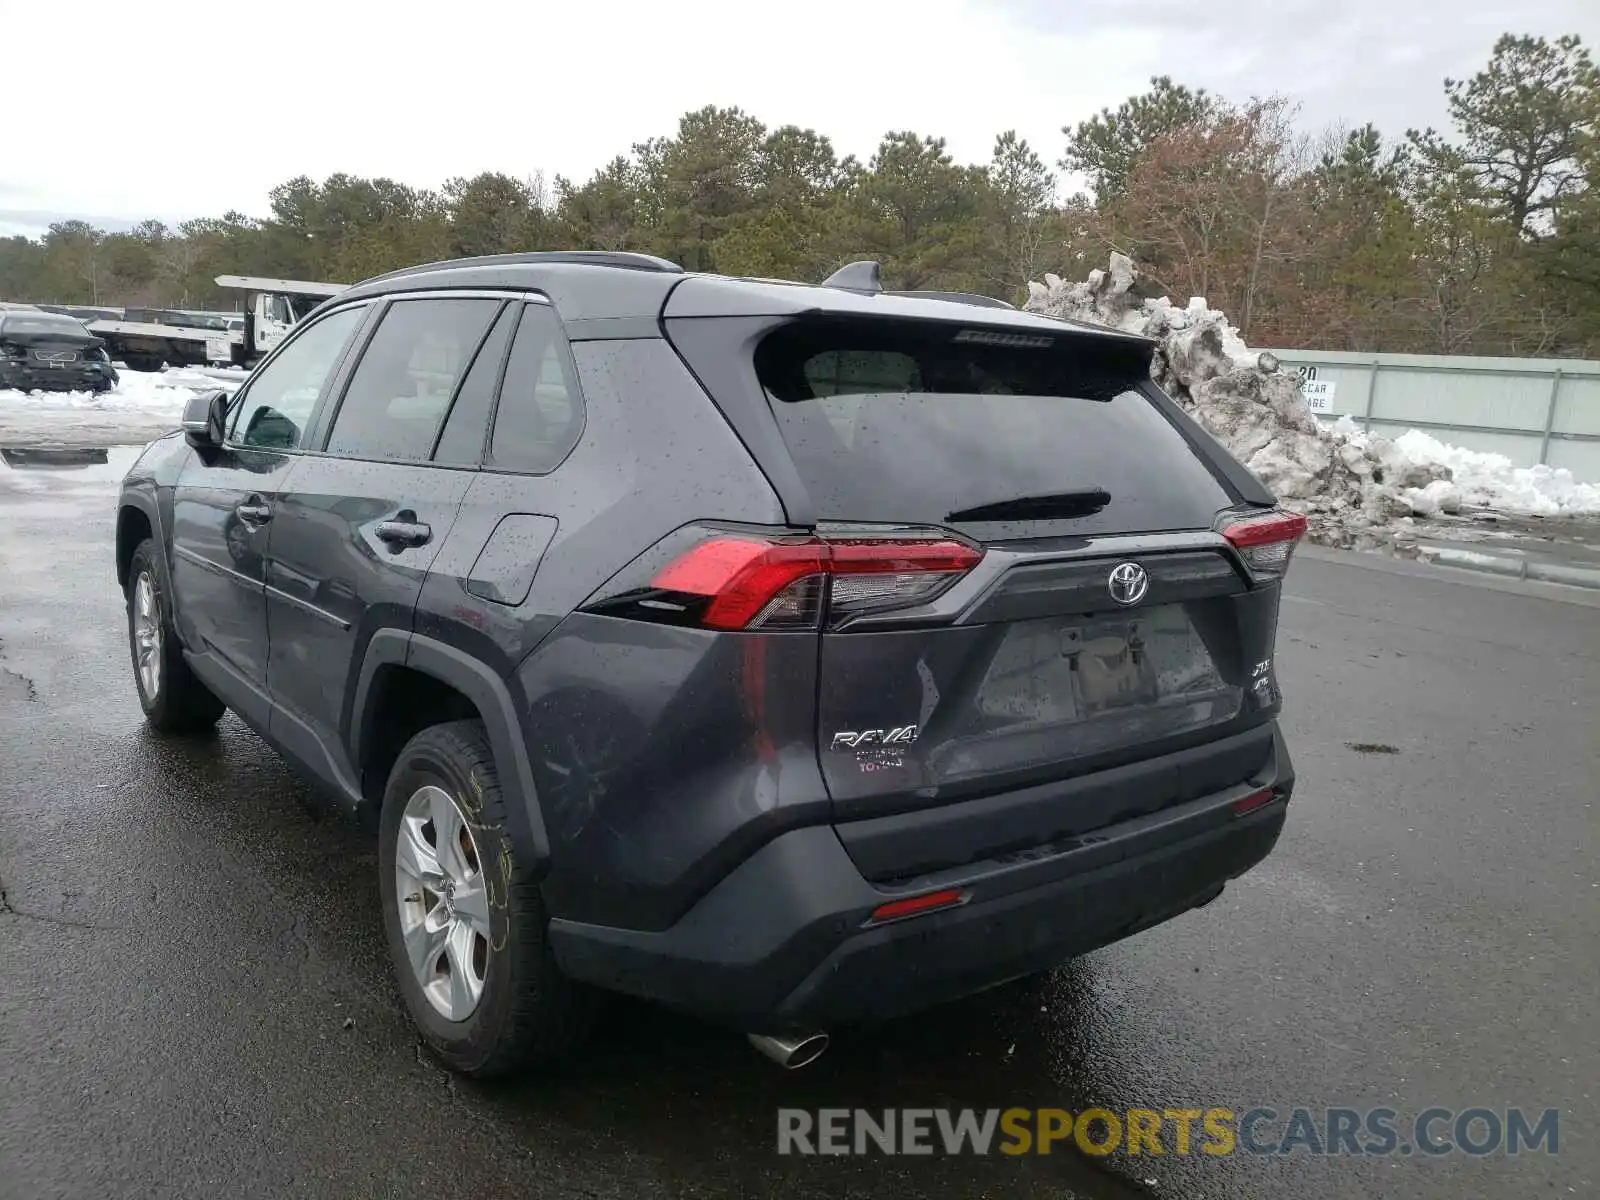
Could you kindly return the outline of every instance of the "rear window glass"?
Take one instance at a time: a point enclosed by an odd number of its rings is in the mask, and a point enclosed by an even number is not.
[[[69,335],[80,337],[89,336],[82,323],[71,317],[42,313],[10,316],[4,319],[3,328],[6,333],[39,335],[46,334]]]
[[[978,525],[986,538],[1069,532],[1134,532],[1202,528],[1234,500],[1181,433],[1137,390],[1149,377],[1140,349],[1086,338],[1021,335],[945,326],[876,328],[858,323],[791,324],[769,335],[756,350],[755,365],[799,473],[823,519]]]

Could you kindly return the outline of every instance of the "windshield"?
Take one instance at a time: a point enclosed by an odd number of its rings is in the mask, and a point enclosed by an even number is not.
[[[1179,430],[1141,389],[1151,385],[1139,347],[1083,337],[1023,337],[929,325],[891,327],[859,322],[788,325],[759,346],[754,362],[796,466],[823,520],[979,525],[987,539],[1056,533],[1135,532],[1206,528],[1234,500]]]

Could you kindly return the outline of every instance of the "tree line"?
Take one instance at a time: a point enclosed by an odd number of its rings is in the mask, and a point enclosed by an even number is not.
[[[194,308],[232,308],[235,299],[213,284],[219,273],[351,282],[416,262],[509,251],[588,247],[656,253],[693,270],[816,281],[849,259],[877,258],[891,286],[977,292],[1016,302],[1047,272],[1078,279],[1115,249],[1133,256],[1154,295],[1203,296],[1229,313],[1253,345],[1375,351],[1600,356],[1600,75],[1580,39],[1506,35],[1498,40],[1483,71],[1443,83],[1452,127],[1387,139],[1372,125],[1307,134],[1285,96],[1233,101],[1159,76],[1146,91],[1064,130],[1064,150],[1052,165],[1014,131],[998,135],[988,163],[958,164],[942,139],[905,130],[888,133],[867,161],[838,154],[826,135],[794,126],[769,127],[741,109],[709,107],[683,115],[674,135],[638,143],[581,182],[484,173],[424,190],[384,178],[295,178],[272,190],[266,218],[232,212],[168,227],[154,220],[114,233],[74,220],[53,225],[41,239],[0,238],[0,297],[44,302]],[[1056,171],[1088,185],[1062,200]]]

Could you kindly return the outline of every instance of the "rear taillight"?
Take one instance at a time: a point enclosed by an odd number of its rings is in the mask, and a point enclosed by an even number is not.
[[[834,625],[864,613],[914,606],[932,599],[972,569],[983,558],[982,550],[947,535],[915,536],[898,532],[880,537],[795,536],[704,532],[637,585],[609,588],[606,596],[586,606],[588,610],[722,630],[816,629],[825,622]]]
[[[1277,509],[1251,516],[1230,515],[1220,529],[1222,534],[1238,551],[1255,575],[1262,577],[1281,577],[1286,571],[1294,548],[1307,529],[1307,519],[1298,513]]]
[[[697,624],[716,629],[730,629],[813,624],[820,605],[820,583],[826,568],[821,545],[814,541],[766,541],[730,536],[705,540],[674,559],[655,575],[651,585],[661,594],[683,598],[686,603],[703,605]]]

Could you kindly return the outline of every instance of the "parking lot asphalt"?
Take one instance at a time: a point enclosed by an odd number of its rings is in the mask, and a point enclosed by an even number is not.
[[[1071,1197],[1432,1197],[1596,1195],[1600,1182],[1594,1127],[1600,1090],[1600,812],[1600,601],[1592,594],[1326,553],[1301,555],[1291,572],[1277,646],[1299,786],[1276,854],[1212,905],[1066,966],[1037,987],[1013,987],[881,1028],[843,1030],[815,1067],[784,1074],[728,1032],[634,1003],[616,1004],[591,1051],[554,1072],[494,1087],[452,1079],[425,1054],[404,1017],[383,952],[373,840],[335,813],[231,716],[214,739],[164,743],[144,731],[134,694],[112,561],[112,496],[132,451],[113,450],[107,463],[52,470],[0,468],[0,1198],[104,1196]],[[798,1158],[775,1153],[779,1106],[1112,1108],[1390,1107],[1406,1118],[1430,1107],[1559,1109],[1560,1153],[1446,1157],[1088,1156],[1064,1144],[1047,1156]]]

